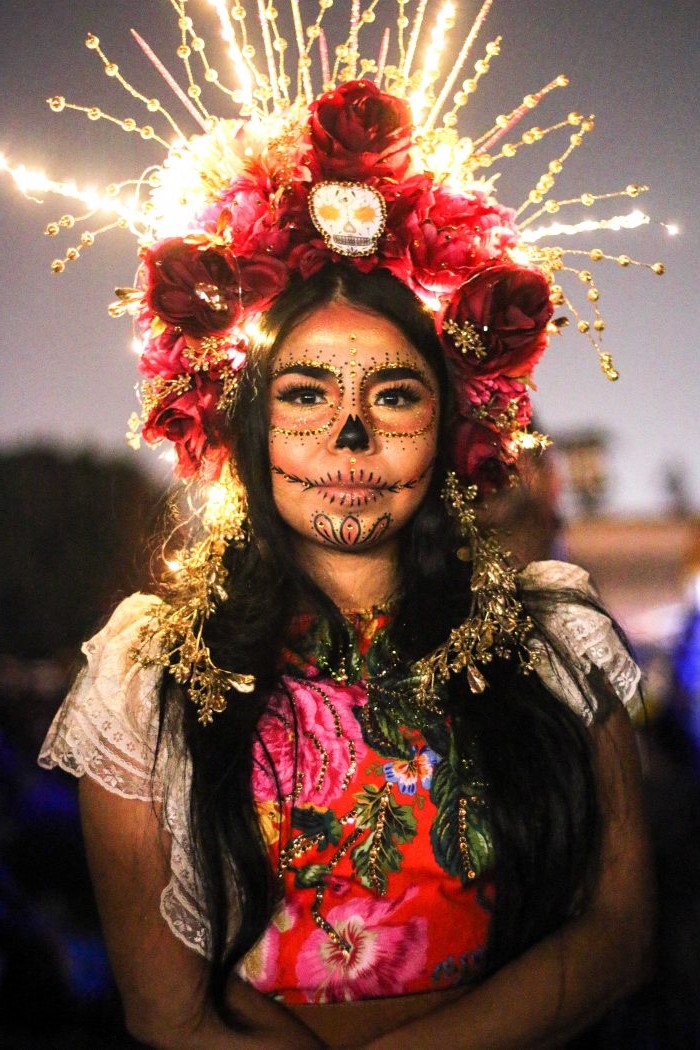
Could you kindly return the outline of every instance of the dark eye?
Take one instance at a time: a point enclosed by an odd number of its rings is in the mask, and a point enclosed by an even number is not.
[[[382,407],[399,408],[411,406],[419,402],[421,398],[420,394],[414,387],[407,385],[401,384],[383,389],[376,394],[375,401],[376,405]]]
[[[314,384],[304,383],[306,384],[294,384],[279,391],[276,395],[277,400],[288,404],[292,404],[304,406],[315,406],[326,402],[326,390],[321,386]]]

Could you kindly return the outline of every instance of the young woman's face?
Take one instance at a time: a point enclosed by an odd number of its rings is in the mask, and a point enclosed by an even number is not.
[[[340,302],[321,307],[292,330],[273,360],[270,381],[270,453],[273,494],[280,515],[301,539],[338,550],[359,552],[396,535],[417,510],[428,488],[436,452],[439,409],[438,384],[435,376],[419,353],[395,325],[384,318]]]

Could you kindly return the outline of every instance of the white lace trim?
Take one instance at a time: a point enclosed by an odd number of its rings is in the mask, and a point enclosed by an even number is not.
[[[135,593],[119,605],[105,627],[82,647],[88,664],[77,680],[50,727],[38,760],[46,768],[57,766],[76,776],[88,775],[109,791],[127,799],[162,803],[162,824],[171,836],[170,879],[161,896],[161,912],[173,933],[187,945],[206,955],[210,933],[200,907],[188,822],[191,775],[189,760],[170,746],[169,734],[164,733],[155,770],[154,765],[158,728],[158,700],[159,668],[143,668],[132,660],[129,652],[138,644],[140,628],[147,623],[159,599],[152,596]]]
[[[634,719],[641,713],[641,699],[638,690],[641,671],[619,639],[607,614],[575,601],[547,608],[540,617],[544,628],[554,638],[580,674],[574,675],[541,635],[536,632],[528,645],[535,656],[537,673],[547,687],[588,723],[605,718],[611,705],[587,679],[592,669],[596,667]],[[531,562],[519,576],[526,609],[536,591],[566,592],[598,599],[588,573],[580,567],[559,561]]]
[[[106,626],[82,647],[88,663],[53,721],[38,760],[46,768],[57,766],[78,777],[87,774],[108,790],[124,798],[162,803],[162,823],[171,836],[171,877],[161,896],[161,913],[175,936],[199,953],[206,956],[210,939],[208,926],[201,909],[188,823],[191,770],[188,758],[171,745],[172,732],[164,732],[157,763],[153,768],[158,729],[158,689],[160,670],[135,664],[130,654],[159,599],[138,593],[120,603]],[[601,670],[620,699],[633,708],[639,671],[603,614],[574,602],[547,612],[547,630],[557,637],[583,675],[576,681],[540,636],[531,640],[538,659],[537,670],[545,684],[589,723],[604,714],[601,703],[584,679],[593,665]],[[584,570],[558,562],[533,563],[520,575],[525,604],[533,590],[590,592],[590,581]],[[237,915],[231,916],[231,933],[235,928]]]

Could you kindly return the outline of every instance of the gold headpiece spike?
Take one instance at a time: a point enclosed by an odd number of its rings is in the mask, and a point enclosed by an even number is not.
[[[130,32],[140,48],[186,109],[203,131],[207,130],[206,122],[202,116],[151,48],[135,29],[131,28]],[[172,120],[171,125],[181,138],[185,138]],[[168,116],[163,109],[164,115]]]
[[[349,79],[355,79],[357,76],[357,64],[359,48],[358,42],[360,23],[360,0],[352,0],[351,6],[350,25],[350,32],[348,40],[348,59],[345,74]]]
[[[593,232],[603,230],[618,231],[624,229],[633,229],[649,223],[651,217],[637,209],[626,215],[616,215],[609,219],[592,219],[573,224],[565,224],[554,222],[547,226],[534,229],[527,229],[527,220],[521,224],[522,240],[527,243],[534,243],[546,237],[555,236],[573,236],[585,232]],[[574,200],[560,203],[581,203],[581,198]]]
[[[411,69],[421,31],[422,25],[427,4],[427,0],[420,0],[418,7],[415,13],[408,45],[404,59],[400,66],[400,72],[406,83],[410,76]]]
[[[493,3],[493,0],[485,0],[460,51],[457,59],[444,82],[442,89],[432,108],[424,125],[424,131],[430,131],[438,117],[453,86],[467,59]]]
[[[543,214],[553,214],[559,211],[561,207],[576,204],[582,204],[587,207],[600,201],[624,197],[636,197],[641,193],[648,191],[648,187],[635,184],[630,184],[623,190],[601,194],[583,193],[577,197],[558,201],[548,200],[544,206],[525,219],[520,225],[521,230],[527,228]],[[610,220],[601,220],[599,221],[615,222],[629,219],[629,217],[617,216]],[[635,217],[642,216],[642,212],[632,212]],[[640,226],[643,222],[636,222]],[[649,222],[649,217],[644,217]]]

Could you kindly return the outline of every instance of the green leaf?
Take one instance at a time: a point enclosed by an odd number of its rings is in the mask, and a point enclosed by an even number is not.
[[[462,781],[451,763],[445,760],[435,769],[431,785],[431,797],[438,811],[431,829],[431,842],[435,858],[442,868],[450,874],[460,878],[465,885],[470,882],[459,846],[459,802],[464,796],[469,799],[466,815],[466,841],[468,845],[472,868],[479,876],[493,864],[493,853],[486,813],[486,807],[483,799],[477,796],[478,801],[472,801],[468,786]]]
[[[311,864],[296,870],[295,875],[295,886],[301,889],[312,888],[325,883],[326,878],[332,870],[330,865]]]
[[[331,809],[319,809],[310,807],[292,807],[292,824],[306,836],[311,837],[321,834],[323,837],[317,848],[323,851],[329,844],[337,846],[342,836],[342,827]]]
[[[353,863],[362,884],[383,894],[387,889],[387,876],[389,872],[399,872],[404,857],[397,846],[411,842],[417,833],[416,820],[411,806],[396,803],[391,795],[371,785],[366,785],[365,789],[356,795],[356,823],[358,827],[370,829],[370,833],[352,852]],[[384,817],[381,833],[376,829],[382,808]],[[372,861],[372,850],[376,850],[376,860]]]

